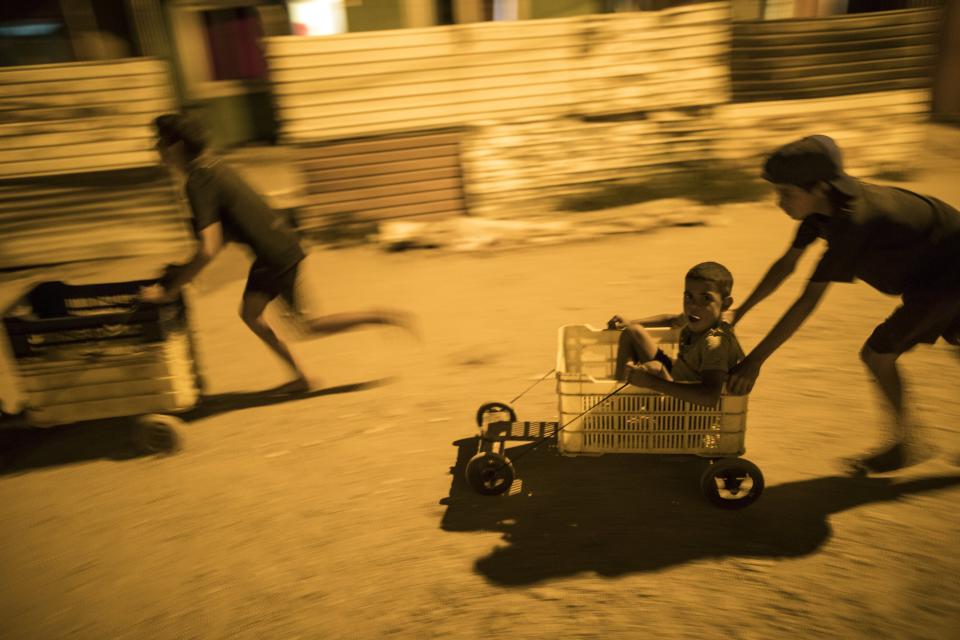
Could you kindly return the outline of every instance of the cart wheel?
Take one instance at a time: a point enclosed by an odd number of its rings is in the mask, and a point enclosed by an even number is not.
[[[512,463],[505,456],[492,452],[481,452],[471,457],[466,466],[466,479],[473,489],[482,495],[499,495],[509,490],[515,476]]]
[[[759,498],[764,488],[764,478],[759,468],[750,461],[740,458],[723,458],[711,464],[704,471],[701,477],[701,487],[706,498],[717,507],[728,509],[740,509],[748,506]]]
[[[481,405],[476,414],[476,422],[478,427],[482,427],[484,423],[484,416],[493,413],[507,413],[510,418],[510,422],[515,422],[517,419],[515,411],[507,404],[496,402],[492,402]]]
[[[150,414],[139,417],[136,422],[134,432],[134,441],[138,450],[146,454],[172,454],[179,450],[182,445],[181,431],[185,423],[176,417],[158,414]]]

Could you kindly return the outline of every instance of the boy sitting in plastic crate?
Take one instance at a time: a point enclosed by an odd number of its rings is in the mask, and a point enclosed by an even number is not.
[[[744,353],[729,323],[722,320],[722,315],[732,304],[733,276],[727,268],[717,262],[704,262],[693,267],[686,273],[683,300],[683,313],[677,316],[669,314],[627,322],[617,314],[608,323],[608,328],[621,330],[614,376],[617,380],[670,395],[684,401],[700,405],[717,406],[730,370],[744,358]],[[680,328],[677,357],[673,359],[663,352],[643,326]]]

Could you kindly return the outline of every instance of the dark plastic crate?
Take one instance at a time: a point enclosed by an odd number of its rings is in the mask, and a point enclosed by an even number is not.
[[[64,348],[88,345],[144,344],[162,341],[171,330],[182,329],[186,326],[185,309],[182,298],[165,305],[142,304],[138,301],[140,287],[156,284],[157,280],[142,280],[107,284],[70,285],[60,282],[48,282],[39,284],[5,313],[3,320],[15,359],[39,357]]]

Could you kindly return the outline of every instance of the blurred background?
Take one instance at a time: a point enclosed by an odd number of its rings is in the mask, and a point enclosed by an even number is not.
[[[0,4],[0,422],[0,638],[543,638],[887,638],[953,640],[960,625],[960,476],[945,455],[891,477],[841,477],[834,462],[876,444],[887,425],[857,354],[864,339],[897,302],[860,283],[840,287],[767,366],[751,397],[747,449],[766,475],[767,491],[749,510],[729,514],[705,503],[690,462],[626,455],[567,459],[545,446],[516,463],[518,479],[507,496],[478,496],[465,484],[464,463],[476,446],[475,407],[492,400],[508,401],[554,366],[559,326],[677,311],[685,269],[702,260],[722,261],[735,275],[734,299],[742,299],[792,239],[796,225],[778,211],[758,168],[770,150],[804,135],[827,134],[839,142],[849,174],[960,203],[960,6],[958,0],[436,0],[37,0]],[[422,325],[422,344],[377,327],[318,341],[289,340],[324,388],[293,400],[264,393],[290,375],[236,317],[250,256],[229,246],[188,289],[184,315],[163,338],[126,337],[136,280],[156,278],[167,264],[189,258],[194,242],[179,178],[158,163],[152,120],[172,110],[190,112],[207,125],[213,146],[300,231],[316,263],[325,311],[393,306],[414,312]],[[910,354],[904,368],[921,422],[944,451],[957,449],[956,351],[942,344]],[[748,351],[796,296],[816,258],[813,250],[786,285],[736,327]],[[182,451],[171,457],[123,418],[164,411],[156,427],[175,424]],[[557,397],[550,377],[516,404],[521,420],[556,420]],[[78,287],[54,316],[37,318],[35,285],[60,281]],[[27,328],[45,323],[78,339],[61,350]]]
[[[26,190],[31,177],[108,172],[85,181],[103,185],[98,197],[107,202],[119,183],[146,185],[157,162],[149,122],[160,112],[183,109],[203,119],[217,148],[258,167],[254,179],[276,207],[287,211],[305,233],[323,237],[388,220],[470,215],[498,218],[588,206],[577,198],[611,204],[684,191],[688,185],[668,186],[672,178],[714,184],[721,174],[726,191],[748,190],[758,161],[778,143],[826,128],[845,151],[849,172],[865,177],[906,173],[923,148],[927,122],[956,123],[960,117],[960,47],[955,3],[935,0],[737,0],[731,3],[605,0],[301,0],[286,2],[119,0],[42,0],[5,4],[0,15],[0,140],[0,180],[20,180]],[[32,228],[29,243],[17,239],[26,230],[3,215],[0,269],[36,265],[50,249]],[[123,214],[170,236],[169,214],[125,203]],[[104,252],[101,239],[69,249],[71,259]],[[128,253],[160,251],[159,245],[137,242],[112,247]],[[78,197],[80,187],[60,177],[64,199]]]

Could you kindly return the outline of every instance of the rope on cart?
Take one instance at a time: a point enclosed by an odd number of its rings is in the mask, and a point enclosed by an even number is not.
[[[549,371],[525,390],[518,395],[510,401],[511,406],[524,395],[556,371],[555,367]]]
[[[528,453],[535,449],[544,442],[551,439],[562,431],[573,422],[580,418],[618,393],[631,383],[626,382],[602,398],[602,399],[562,425],[558,427],[554,435],[542,438],[537,441],[529,448],[510,458],[508,463],[518,460]],[[502,464],[495,470],[498,471],[507,464]]]

